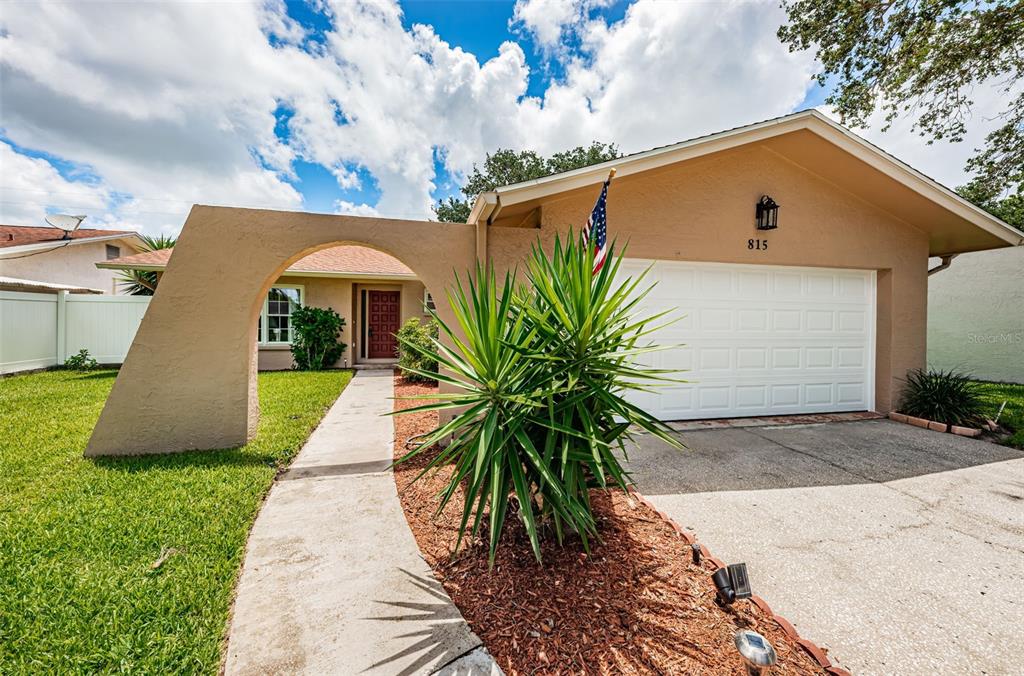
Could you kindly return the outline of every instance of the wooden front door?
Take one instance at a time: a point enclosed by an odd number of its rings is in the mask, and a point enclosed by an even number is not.
[[[371,359],[388,358],[396,358],[396,339],[394,335],[399,330],[400,308],[400,291],[368,290],[367,357]]]

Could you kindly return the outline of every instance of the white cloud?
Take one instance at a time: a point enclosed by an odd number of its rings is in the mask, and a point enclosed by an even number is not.
[[[46,159],[29,157],[15,151],[9,144],[0,142],[0,165],[3,175],[3,180],[0,186],[0,224],[44,225],[43,217],[48,196],[57,195],[78,205],[80,211],[105,212],[111,200],[110,191],[101,184],[67,181]],[[85,227],[90,227],[96,224],[90,221]]]
[[[149,231],[180,226],[192,202],[227,203],[300,207],[302,198],[284,179],[294,153],[274,137],[274,93],[295,81],[307,59],[296,58],[297,49],[272,49],[261,28],[277,10],[233,3],[202,5],[179,3],[135,5],[6,3],[0,10],[0,66],[2,70],[4,106],[0,126],[12,141],[90,166],[111,189],[135,197],[118,213],[137,217]],[[45,201],[59,207],[69,204],[68,195],[54,194]],[[12,177],[5,167],[1,181],[7,187]]]
[[[533,36],[535,43],[548,53],[557,52],[562,45],[563,38],[586,20],[591,9],[610,5],[612,0],[516,0],[510,27],[520,26]]]
[[[352,179],[351,167],[363,167],[372,174],[382,194],[377,209],[387,215],[414,217],[429,216],[434,179],[434,149],[443,147],[446,164],[455,172],[466,171],[495,143],[519,143],[522,139],[515,134],[516,98],[524,93],[528,74],[522,50],[511,42],[503,45],[497,56],[481,65],[474,56],[441,40],[429,26],[418,25],[406,32],[398,8],[394,4],[340,2],[332,6],[334,25],[322,53],[310,58],[317,66],[317,81],[293,95],[289,102],[296,111],[290,122],[294,146],[303,157],[335,169],[343,186]],[[337,116],[344,116],[344,124],[338,124]]]
[[[275,0],[267,3],[37,4],[0,5],[0,62],[4,102],[0,127],[13,142],[88,166],[97,176],[108,201],[94,201],[94,219],[110,223],[136,223],[155,233],[179,228],[192,202],[302,209],[302,196],[291,184],[295,158],[324,165],[342,188],[358,188],[362,176],[370,175],[380,200],[342,199],[335,206],[340,212],[429,217],[437,158],[457,177],[497,147],[530,148],[545,154],[595,140],[615,142],[628,153],[791,112],[804,99],[814,67],[810,54],[790,54],[774,35],[785,14],[773,3],[665,3],[637,0],[620,21],[608,22],[593,10],[605,0],[519,0],[513,19],[564,75],[539,97],[526,97],[530,71],[522,46],[509,40],[487,62],[448,43],[429,26],[404,27],[400,9],[392,0],[342,1],[324,5],[332,25],[321,43],[305,43],[306,33]],[[83,184],[49,178],[30,179],[38,202],[61,207]],[[5,163],[0,172],[3,200],[28,187]],[[280,105],[290,112],[288,140],[275,136],[275,111]],[[35,222],[31,208],[13,214],[5,202],[6,213]]]
[[[358,204],[348,201],[338,199],[335,203],[335,213],[342,215],[369,216],[376,216],[380,215],[376,208],[371,205],[363,203]]]
[[[596,139],[617,142],[626,151],[636,151],[697,136],[791,112],[805,97],[813,70],[813,57],[804,53],[791,54],[776,38],[773,29],[785,19],[782,11],[774,5],[758,3],[662,3],[651,0],[639,0],[629,7],[623,20],[610,24],[599,18],[576,26],[574,35],[581,43],[581,54],[567,59],[565,81],[549,87],[542,103],[524,107],[525,127],[534,131],[535,144],[547,150]]]

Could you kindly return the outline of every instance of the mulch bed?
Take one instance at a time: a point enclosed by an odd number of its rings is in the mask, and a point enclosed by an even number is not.
[[[603,541],[592,545],[590,555],[584,554],[578,542],[569,541],[561,549],[552,538],[542,547],[543,567],[535,561],[522,523],[510,512],[493,571],[488,571],[486,542],[465,542],[457,557],[452,557],[461,513],[461,497],[455,497],[443,513],[435,517],[437,496],[452,473],[448,466],[409,484],[433,454],[428,452],[396,468],[395,477],[405,514],[423,555],[466,620],[506,674],[625,673],[745,674],[732,639],[738,628],[751,628],[770,639],[780,659],[772,674],[822,674],[822,668],[762,609],[749,601],[738,601],[726,610],[717,605],[711,575],[716,565],[706,560],[694,567],[687,544],[666,520],[636,498],[620,491],[592,493]],[[436,426],[436,412],[395,416],[395,455],[403,455],[405,441]],[[395,378],[396,397],[436,392],[436,388]],[[422,402],[396,399],[396,409],[407,408]]]

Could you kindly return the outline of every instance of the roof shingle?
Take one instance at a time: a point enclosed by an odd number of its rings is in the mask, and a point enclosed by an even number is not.
[[[0,225],[0,248],[42,243],[49,242],[58,242],[64,239],[64,232],[56,228],[50,227],[6,225]],[[116,235],[137,235],[135,231],[80,228],[72,233],[71,239],[77,240]]]
[[[297,261],[286,270],[290,273],[306,272],[323,273],[411,276],[416,273],[392,256],[368,247],[347,245],[324,249],[311,254]],[[174,249],[161,249],[118,258],[103,262],[105,267],[122,267],[129,268],[139,266],[162,268],[166,266]]]

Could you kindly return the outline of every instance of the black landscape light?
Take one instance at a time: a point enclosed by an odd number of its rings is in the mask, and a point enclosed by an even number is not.
[[[733,638],[737,649],[743,659],[748,675],[757,676],[766,673],[768,669],[776,663],[777,657],[775,650],[769,641],[758,633],[751,630],[739,630]]]
[[[718,569],[713,573],[712,578],[717,590],[717,602],[721,605],[729,605],[738,599],[746,599],[751,597],[752,593],[745,563],[737,563]]]
[[[701,546],[698,542],[691,545],[692,561],[694,565],[699,565],[701,561],[702,552],[701,551]]]
[[[769,230],[777,228],[778,224],[778,214],[779,206],[769,195],[763,195],[756,204],[756,221],[758,230]]]

